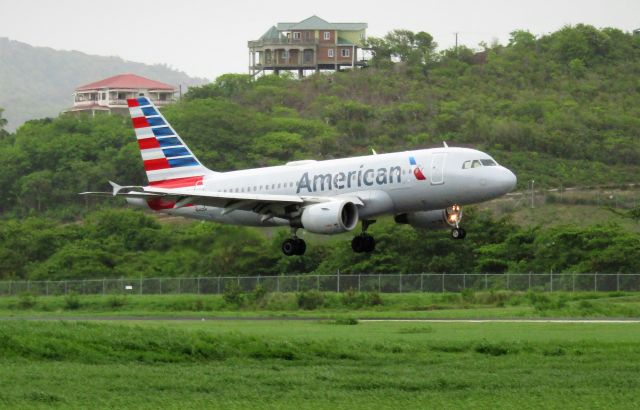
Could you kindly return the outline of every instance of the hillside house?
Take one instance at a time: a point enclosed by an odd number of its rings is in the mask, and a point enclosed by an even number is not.
[[[365,43],[367,23],[330,23],[316,16],[312,16],[300,22],[294,23],[279,23],[268,30],[263,36],[256,40],[248,42],[249,52],[249,73],[255,75],[264,71],[272,71],[277,73],[282,70],[297,70],[299,76],[303,76],[305,70],[313,70],[317,73],[321,70],[339,70],[344,67],[361,67],[365,65],[364,59],[357,57]]]
[[[134,98],[140,96],[145,96],[158,106],[162,106],[174,102],[177,89],[173,86],[133,74],[121,74],[75,88],[74,96],[74,106],[66,111],[72,113],[84,112],[93,115],[97,113],[107,113],[128,114],[127,99]]]

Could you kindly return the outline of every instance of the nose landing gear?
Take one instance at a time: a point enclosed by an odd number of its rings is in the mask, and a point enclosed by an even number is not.
[[[466,231],[462,228],[457,227],[452,229],[451,234],[452,239],[458,240],[463,239],[466,237]]]

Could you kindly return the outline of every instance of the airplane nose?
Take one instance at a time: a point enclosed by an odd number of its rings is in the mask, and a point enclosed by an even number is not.
[[[517,178],[515,174],[508,169],[503,167],[502,174],[500,180],[500,184],[503,189],[505,193],[511,192],[515,187],[517,182]]]

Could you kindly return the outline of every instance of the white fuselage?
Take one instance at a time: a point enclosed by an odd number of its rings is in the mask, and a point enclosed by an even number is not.
[[[296,161],[280,166],[208,174],[195,189],[210,192],[224,192],[279,195],[294,195],[310,197],[358,198],[363,204],[358,211],[360,219],[371,219],[379,216],[442,209],[456,204],[461,205],[483,202],[503,195],[512,190],[516,182],[516,177],[510,170],[496,164],[489,155],[473,149],[444,147],[438,148],[320,161]],[[239,210],[231,212],[222,208],[206,206],[193,206],[159,211],[175,215],[241,225],[262,226],[289,225],[289,220],[278,218],[265,219],[257,212]],[[481,160],[488,165],[469,166]],[[131,200],[133,204],[147,206],[144,202]]]

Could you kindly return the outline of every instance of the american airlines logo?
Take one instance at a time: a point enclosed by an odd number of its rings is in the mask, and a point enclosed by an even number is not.
[[[384,185],[396,183],[400,184],[401,180],[402,166],[394,166],[387,168],[365,168],[362,164],[359,169],[347,172],[327,173],[310,176],[308,172],[304,172],[297,185],[297,194],[304,190],[309,193],[334,189],[338,190],[343,189],[350,189],[353,187],[367,187],[377,185]],[[409,157],[410,164],[415,167],[412,171],[417,180],[427,180],[422,172],[422,168],[417,166],[414,157]]]

